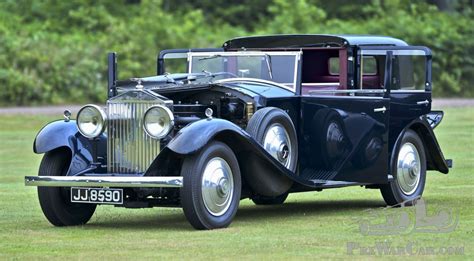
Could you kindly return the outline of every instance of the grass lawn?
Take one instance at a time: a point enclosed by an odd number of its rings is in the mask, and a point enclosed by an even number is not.
[[[388,235],[370,236],[361,234],[359,229],[360,219],[368,216],[367,208],[376,210],[384,206],[384,202],[378,190],[354,187],[296,194],[292,194],[284,205],[267,207],[256,206],[249,200],[242,200],[237,216],[229,228],[211,231],[196,231],[187,222],[181,209],[164,208],[144,209],[128,209],[100,206],[88,225],[76,227],[56,228],[49,224],[40,210],[35,188],[24,186],[23,179],[24,175],[36,175],[41,156],[32,153],[32,145],[36,132],[53,117],[0,115],[0,259],[19,258],[23,259],[42,258],[120,259],[170,257],[207,259],[252,257],[269,259],[308,258],[350,258],[365,259],[369,256],[360,255],[360,249],[353,250],[353,256],[347,255],[348,244],[357,244],[362,247],[372,247],[384,241],[396,247],[405,247],[409,241],[418,249],[430,247],[463,247],[464,255],[438,255],[416,256],[420,258],[445,258],[474,259],[474,210],[473,206],[474,182],[474,108],[453,108],[445,110],[445,119],[435,131],[446,157],[454,159],[454,167],[448,175],[429,171],[423,198],[427,205],[429,215],[436,215],[439,210],[449,209],[459,216],[459,223],[452,233],[426,233],[406,231],[400,235]],[[414,208],[399,208],[382,211],[389,214],[408,212],[412,218]]]

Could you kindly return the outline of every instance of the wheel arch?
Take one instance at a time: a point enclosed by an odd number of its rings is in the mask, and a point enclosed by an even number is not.
[[[37,189],[40,206],[45,216],[52,225],[59,226],[82,225],[87,223],[92,216],[96,208],[96,204],[87,204],[71,203],[67,200],[71,199],[65,187],[45,187],[39,186]],[[41,176],[60,176],[67,175],[70,168],[72,154],[66,152],[71,150],[65,146],[61,146],[46,152],[41,162],[38,175]]]
[[[278,196],[287,191],[284,187],[289,187],[292,185],[293,181],[278,168],[259,150],[260,145],[251,143],[243,137],[236,133],[231,131],[224,131],[217,134],[213,139],[224,143],[229,146],[236,155],[240,168],[242,179],[242,188],[249,194],[259,194],[267,196]]]
[[[292,173],[280,164],[259,145],[254,139],[238,126],[231,122],[220,119],[204,119],[191,124],[180,130],[168,144],[160,153],[150,166],[145,175],[157,175],[156,171],[164,164],[170,160],[179,160],[188,155],[196,153],[213,140],[222,142],[229,146],[236,155],[241,172],[243,186],[253,192],[268,196],[277,196],[281,194],[279,187],[288,182],[293,182],[291,178]],[[176,170],[168,170],[168,172]]]
[[[60,147],[66,147],[70,149],[71,153],[75,150],[75,143],[73,139],[78,131],[77,126],[74,121],[65,121],[59,120],[51,122],[43,127],[37,134],[33,143],[33,151],[38,154],[45,153],[53,150]]]
[[[98,167],[91,164],[95,162],[94,158],[102,158],[105,165],[106,161],[106,137],[103,133],[97,138],[93,140],[87,139],[79,133],[75,120],[68,121],[58,120],[45,125],[38,133],[33,143],[33,151],[38,154],[42,154],[59,149],[63,149],[69,151],[71,155],[71,163],[67,175],[76,175],[82,172],[95,169]],[[98,173],[106,170],[98,169]],[[96,146],[94,146],[93,142],[97,142]]]

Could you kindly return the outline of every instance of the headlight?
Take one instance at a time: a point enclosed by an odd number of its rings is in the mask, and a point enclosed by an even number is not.
[[[99,136],[103,132],[105,128],[106,118],[106,114],[99,106],[89,104],[81,108],[78,113],[77,118],[77,125],[80,133],[84,136],[88,138],[94,138]]]
[[[156,105],[149,108],[146,112],[144,116],[144,128],[147,134],[156,139],[160,139],[166,136],[172,129],[174,125],[174,119],[173,114],[168,108],[161,105]]]

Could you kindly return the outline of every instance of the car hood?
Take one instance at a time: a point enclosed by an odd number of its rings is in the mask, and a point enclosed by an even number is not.
[[[203,90],[210,89],[216,86],[233,89],[244,94],[252,97],[259,96],[269,98],[294,96],[295,94],[284,85],[264,80],[249,78],[232,78],[220,80],[212,82],[194,81],[186,82],[185,80],[191,77],[196,77],[203,76],[200,74],[175,74],[171,75],[164,75],[131,79],[117,82],[117,87],[124,90],[129,89],[142,88],[152,90],[161,94],[180,92],[178,91]]]

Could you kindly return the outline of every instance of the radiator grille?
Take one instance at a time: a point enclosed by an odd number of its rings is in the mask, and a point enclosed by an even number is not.
[[[108,137],[107,152],[107,164],[108,172],[113,173],[140,173],[145,172],[154,159],[158,154],[160,150],[160,141],[152,138],[146,134],[143,128],[143,118],[144,114],[149,107],[156,104],[156,102],[142,101],[121,101],[109,101],[107,105],[108,109],[108,120],[107,133]]]

